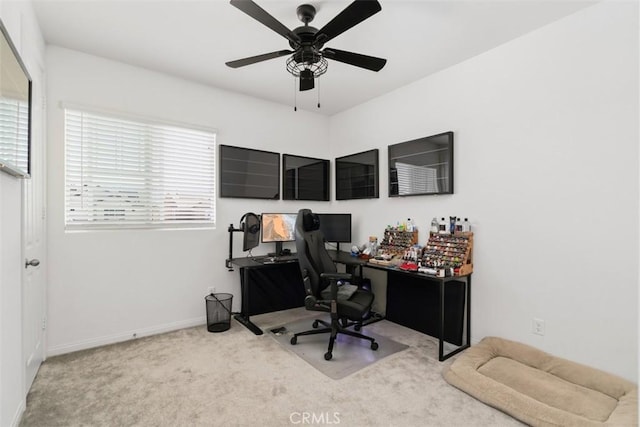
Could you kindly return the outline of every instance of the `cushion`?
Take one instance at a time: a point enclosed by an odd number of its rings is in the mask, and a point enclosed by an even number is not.
[[[318,215],[314,213],[309,210],[304,210],[302,219],[303,231],[310,231],[319,230],[320,225],[320,221]]]
[[[446,381],[481,401],[533,426],[638,426],[638,393],[636,385],[624,379],[602,371],[548,354],[528,345],[495,337],[486,337],[478,344],[469,348],[444,370],[443,375]]]
[[[339,282],[337,292],[337,299],[340,301],[345,300],[349,300],[352,296],[358,289],[357,285],[353,285],[348,283],[343,283]],[[331,286],[327,286],[324,290],[321,291],[321,297],[326,300],[331,300]]]

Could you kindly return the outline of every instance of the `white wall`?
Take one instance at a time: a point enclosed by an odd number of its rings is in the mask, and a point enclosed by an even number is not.
[[[381,194],[378,200],[339,202],[339,210],[358,211],[360,223],[354,231],[362,243],[375,230],[381,239],[385,225],[409,217],[418,219],[421,242],[425,242],[430,218],[454,215],[471,218],[475,234],[472,318],[472,342],[493,335],[525,342],[542,349],[637,381],[638,309],[638,4],[617,2],[593,6],[500,47],[331,118],[332,157],[374,148],[380,148]],[[455,195],[387,198],[387,145],[450,130],[455,132]],[[533,317],[546,321],[546,335],[541,337],[531,333]]]
[[[301,205],[289,202],[219,198],[217,202],[217,230],[147,230],[80,232],[67,233],[64,229],[64,130],[62,102],[213,128],[218,130],[218,143],[300,155],[323,156],[328,148],[328,117],[302,111],[294,112],[293,107],[275,104],[219,90],[116,62],[52,46],[47,50],[49,147],[48,154],[49,307],[48,354],[55,354],[129,338],[206,322],[204,297],[209,286],[216,286],[216,292],[234,293],[234,310],[239,310],[240,297],[239,273],[225,270],[224,262],[228,254],[228,226],[231,222],[237,227],[244,212],[295,212]],[[235,256],[241,256],[241,233],[235,233]],[[274,248],[265,246],[253,253],[266,252]]]
[[[234,310],[240,308],[238,273],[223,269],[228,246],[226,227],[248,211],[295,211],[304,205],[295,202],[230,199],[218,199],[217,230],[64,232],[63,119],[60,101],[217,128],[218,143],[329,158],[379,147],[381,156],[381,197],[375,200],[304,203],[311,209],[353,212],[355,241],[363,243],[371,233],[381,236],[385,225],[409,217],[417,219],[423,242],[432,216],[469,216],[475,228],[472,322],[473,342],[491,334],[514,339],[637,381],[638,235],[638,6],[618,2],[599,4],[444,71],[329,119],[318,115],[195,84],[150,71],[56,47],[48,48],[48,129],[49,355],[205,322],[203,297],[209,285],[234,294]],[[388,199],[386,145],[448,130],[455,131],[455,195]],[[534,316],[546,321],[545,337],[530,333]],[[236,235],[236,255],[241,255]]]
[[[21,293],[21,237],[20,233],[21,215],[21,184],[19,180],[8,175],[0,173],[0,328],[0,425],[11,425],[12,419],[24,409],[24,396],[21,391],[23,387],[22,372],[22,365]]]
[[[22,351],[22,271],[23,267],[21,229],[22,219],[22,194],[23,180],[15,178],[4,173],[0,173],[0,426],[16,425],[25,407],[26,390],[24,390],[24,363]],[[30,3],[26,2],[0,2],[0,17],[23,61],[28,70],[35,70],[44,63],[44,42]],[[42,84],[34,78],[33,85]],[[40,116],[33,120],[43,120]]]

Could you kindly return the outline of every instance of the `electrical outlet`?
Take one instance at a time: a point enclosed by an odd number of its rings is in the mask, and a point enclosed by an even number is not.
[[[544,320],[538,318],[534,318],[532,322],[532,332],[535,334],[543,336],[545,335],[545,324]]]
[[[208,287],[208,293],[209,295],[212,294],[216,293],[216,288],[212,286],[210,287]]]

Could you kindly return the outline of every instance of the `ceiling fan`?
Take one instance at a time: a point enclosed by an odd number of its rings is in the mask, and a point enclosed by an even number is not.
[[[286,63],[289,72],[300,79],[300,91],[314,89],[314,79],[325,73],[328,65],[327,59],[329,59],[378,72],[386,63],[386,59],[325,47],[324,44],[373,15],[381,10],[381,4],[376,0],[356,0],[347,7],[319,30],[308,24],[315,18],[316,10],[311,4],[303,4],[297,8],[297,16],[305,25],[290,30],[275,18],[251,0],[231,0],[230,4],[287,39],[292,50],[287,49],[227,62],[226,65],[232,68],[236,68],[291,54]]]

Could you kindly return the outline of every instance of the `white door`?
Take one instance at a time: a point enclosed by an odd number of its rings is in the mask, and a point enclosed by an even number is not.
[[[22,309],[23,317],[23,355],[25,363],[25,395],[29,390],[45,355],[44,341],[46,322],[46,278],[45,209],[45,132],[44,125],[45,121],[44,94],[44,76],[41,70],[32,68],[31,73],[38,71],[37,75],[32,74],[33,83],[32,88],[31,153],[31,178],[23,181],[23,219],[22,224],[23,252],[25,265],[23,273]]]

